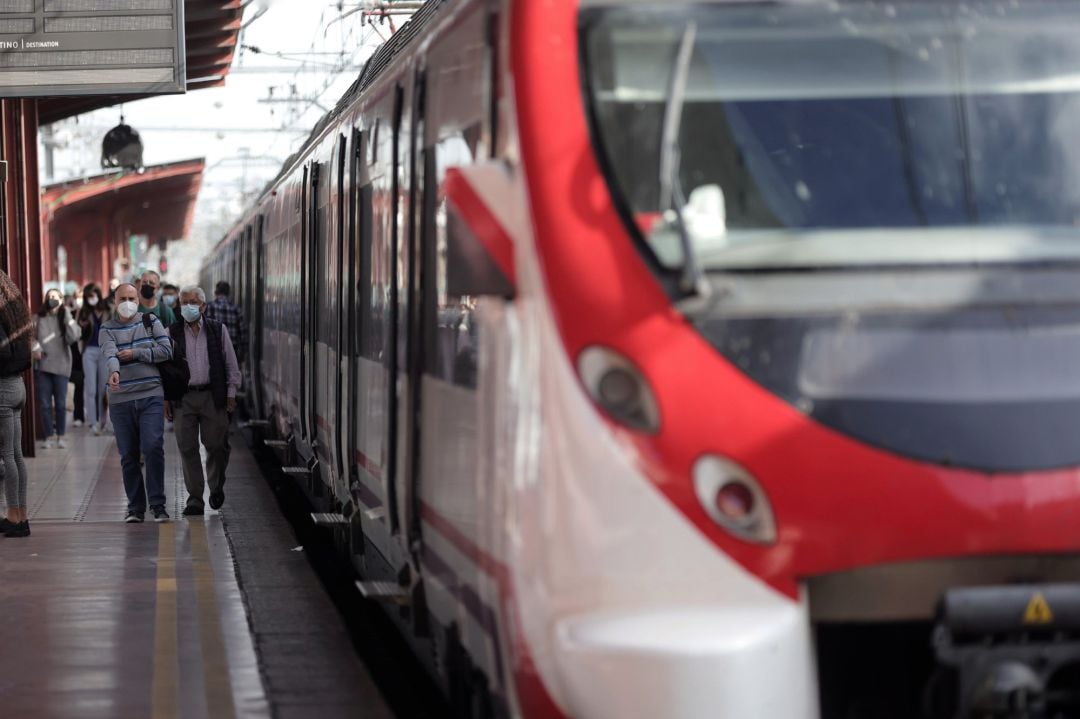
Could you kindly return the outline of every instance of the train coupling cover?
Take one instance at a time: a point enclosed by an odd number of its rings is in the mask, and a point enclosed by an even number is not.
[[[926,690],[927,715],[939,719],[1080,719],[1080,583],[988,586],[948,590],[942,598],[932,641],[938,667]]]

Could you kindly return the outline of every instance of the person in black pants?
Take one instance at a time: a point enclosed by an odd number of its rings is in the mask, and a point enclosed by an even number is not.
[[[73,427],[82,427],[85,423],[84,388],[84,377],[82,357],[78,341],[70,345],[72,360],[72,371],[70,379],[74,387]]]

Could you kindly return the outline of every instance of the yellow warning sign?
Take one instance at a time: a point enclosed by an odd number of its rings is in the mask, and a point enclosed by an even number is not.
[[[1041,592],[1037,592],[1030,600],[1024,613],[1023,623],[1027,625],[1038,625],[1053,623],[1053,613],[1047,601]]]

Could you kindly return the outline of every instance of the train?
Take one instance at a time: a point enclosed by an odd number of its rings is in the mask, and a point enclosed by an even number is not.
[[[382,603],[463,716],[790,719],[873,717],[1072,717],[1080,706],[1080,364],[1080,192],[1074,121],[1080,121],[1080,55],[1073,37],[1080,10],[1075,2],[646,2],[642,0],[431,0],[372,57],[351,88],[205,261],[202,281],[230,280],[252,330],[244,364],[245,410],[335,533],[366,597]]]

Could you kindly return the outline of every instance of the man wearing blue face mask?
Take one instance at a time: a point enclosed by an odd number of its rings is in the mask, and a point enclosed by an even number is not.
[[[183,516],[201,516],[204,512],[203,494],[207,478],[210,486],[210,507],[218,510],[224,502],[225,474],[229,458],[228,433],[230,418],[236,407],[235,395],[241,384],[241,375],[228,330],[223,324],[205,316],[206,298],[202,288],[192,286],[181,289],[179,297],[181,320],[169,327],[170,334],[187,359],[190,378],[187,390],[179,403],[165,403],[166,418],[173,421],[177,442],[181,455],[185,485],[189,494]],[[199,450],[200,436],[208,456],[205,476]]]
[[[163,305],[171,310],[176,315],[178,314],[179,306],[177,303],[179,291],[178,287],[170,283],[162,284],[161,291],[161,301]]]

